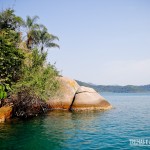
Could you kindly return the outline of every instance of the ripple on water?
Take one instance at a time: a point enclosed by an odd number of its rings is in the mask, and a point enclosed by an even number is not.
[[[55,111],[49,112],[47,115],[34,118],[34,119],[23,121],[19,120],[15,120],[8,122],[5,124],[0,124],[0,150],[6,149],[15,150],[17,149],[26,150],[26,149],[31,150],[35,149],[38,150],[43,149],[41,150],[62,149],[68,150],[89,149],[133,149],[147,149],[147,147],[138,147],[130,146],[129,139],[140,138],[146,138],[150,137],[150,108],[149,110],[150,102],[150,95],[146,96],[145,94],[144,96],[138,95],[139,96],[131,95],[120,95],[111,95],[105,96],[115,108],[111,110],[102,112],[97,111],[85,112],[79,112]]]

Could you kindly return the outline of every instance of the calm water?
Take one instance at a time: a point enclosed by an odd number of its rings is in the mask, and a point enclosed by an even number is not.
[[[120,149],[150,149],[150,146],[131,146],[129,139],[146,139],[150,140],[150,94],[123,94],[101,93],[115,108],[111,110],[103,112],[72,112],[74,113],[66,112],[51,112],[44,116],[37,117],[33,119],[24,121],[20,121],[14,120],[5,124],[0,124],[0,150],[51,150],[63,149],[66,150],[79,150],[86,149],[84,150],[93,149],[115,149],[113,150]]]

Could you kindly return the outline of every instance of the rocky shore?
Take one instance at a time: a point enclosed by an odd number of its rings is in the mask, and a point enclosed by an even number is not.
[[[60,90],[56,93],[55,97],[52,98],[48,100],[48,106],[52,109],[58,109],[75,110],[94,110],[92,109],[105,110],[110,109],[111,107],[110,103],[103,97],[93,89],[88,87],[81,86],[80,87],[76,81],[66,77],[59,77],[60,85]]]
[[[25,102],[25,100],[19,102],[19,104],[22,106],[18,106],[19,110],[14,106],[4,106],[0,108],[0,122],[5,122],[5,121],[13,116],[20,117],[22,112],[22,117],[35,116],[36,116],[40,113],[44,113],[47,106],[48,111],[49,110],[58,110],[58,109],[71,111],[90,110],[107,110],[112,108],[111,104],[103,97],[93,89],[88,87],[83,86],[79,86],[79,85],[75,80],[65,77],[58,77],[58,79],[60,83],[60,88],[54,96],[44,103],[42,104],[41,102],[35,101],[33,102],[28,100],[28,106]],[[26,105],[26,107],[23,106]],[[26,92],[25,95],[27,94]]]

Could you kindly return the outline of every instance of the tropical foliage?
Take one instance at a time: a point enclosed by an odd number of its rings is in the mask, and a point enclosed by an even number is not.
[[[0,13],[0,83],[7,84],[11,85],[13,81],[14,82],[15,82],[19,79],[21,68],[23,61],[24,57],[23,52],[20,48],[19,50],[20,35],[18,31],[17,31],[23,22],[21,18],[17,16],[14,15],[14,11],[9,9],[5,11]]]
[[[59,85],[57,80],[56,79],[57,75],[58,77],[58,72],[55,67],[55,66],[48,64],[47,63],[46,67],[43,67],[44,63],[42,62],[45,60],[46,54],[47,53],[41,54],[40,55],[37,49],[34,49],[32,53],[32,65],[28,66],[26,64],[22,70],[23,75],[21,79],[13,86],[14,91],[17,92],[24,90],[26,91],[28,88],[28,92],[32,95],[34,94],[34,95],[43,100],[48,100],[55,92],[58,89]]]
[[[32,17],[32,18],[29,16],[28,15],[25,22],[24,23],[25,28],[26,26],[26,31],[27,37],[26,44],[28,49],[31,49],[33,45],[34,41],[36,35],[34,34],[37,28],[38,30],[39,26],[36,22],[39,17],[37,16]]]
[[[7,87],[5,87],[5,86],[1,84],[0,87],[0,100],[7,97],[7,91],[6,93]]]
[[[11,87],[11,93],[18,93],[24,90],[30,91],[28,92],[35,97],[37,97],[42,100],[46,100],[55,93],[59,86],[57,79],[59,73],[56,69],[54,65],[46,63],[47,53],[47,49],[45,52],[45,48],[60,47],[53,41],[59,38],[51,34],[50,34],[45,26],[37,23],[37,20],[40,18],[37,16],[31,17],[27,16],[26,22],[21,17],[14,15],[14,10],[8,9],[4,11],[0,12],[0,79],[1,99],[5,98],[8,95],[4,92],[9,92]],[[10,88],[4,88],[6,85]],[[20,32],[25,31],[26,32]],[[5,93],[5,97],[4,94]]]
[[[44,46],[45,48],[58,47],[59,49],[59,45],[58,45],[52,41],[57,40],[59,40],[58,37],[48,33],[47,28],[43,26],[41,30],[36,30],[34,31],[35,39],[34,41],[36,45],[37,44],[39,47],[42,54],[44,51]]]

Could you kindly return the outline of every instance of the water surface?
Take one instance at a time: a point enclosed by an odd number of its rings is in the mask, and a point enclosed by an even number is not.
[[[13,120],[8,122],[4,124],[0,124],[0,150],[19,150],[17,149],[26,150],[57,150],[61,149],[68,150],[74,150],[103,149],[136,149],[149,149],[150,146],[136,146],[130,145],[130,139],[150,139],[150,94],[123,94],[105,93],[101,93],[115,108],[111,110],[102,112],[96,111],[77,112],[57,111],[49,112],[48,114],[29,120],[24,121],[20,120]]]

